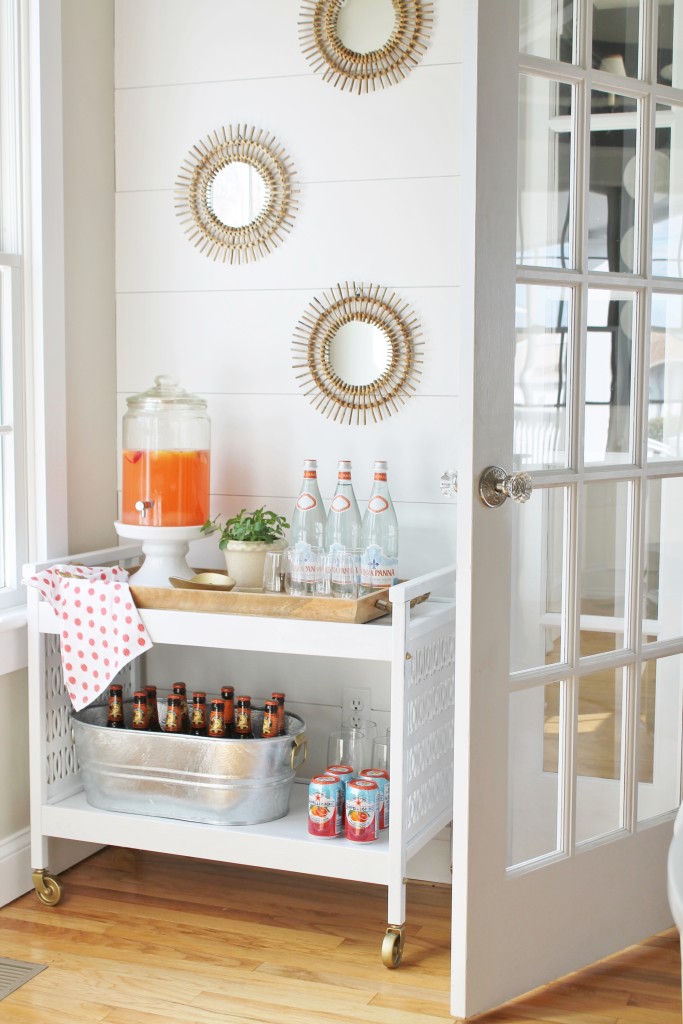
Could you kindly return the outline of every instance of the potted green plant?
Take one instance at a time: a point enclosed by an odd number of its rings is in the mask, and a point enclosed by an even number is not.
[[[206,536],[219,532],[219,548],[224,551],[228,574],[239,588],[261,589],[263,580],[263,571],[266,553],[270,550],[282,550],[288,545],[283,532],[290,527],[285,517],[263,507],[250,511],[244,509],[221,525],[219,513],[213,520],[209,519],[201,529]]]

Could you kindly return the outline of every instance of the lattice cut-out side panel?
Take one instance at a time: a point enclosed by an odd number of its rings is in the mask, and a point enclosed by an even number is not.
[[[441,629],[422,638],[421,645],[410,650],[411,658],[407,662],[407,683],[406,722],[407,727],[405,792],[406,808],[406,839],[418,833],[445,811],[451,811],[453,795],[453,739],[455,640],[454,631]]]
[[[63,679],[59,635],[44,634],[44,645],[45,726],[45,764],[48,798],[58,797],[77,788],[80,774],[80,768],[72,734],[70,718],[72,708]],[[124,699],[132,697],[133,687],[132,662],[117,674],[116,681],[123,686]],[[107,704],[107,695],[106,691],[97,698],[94,704]]]

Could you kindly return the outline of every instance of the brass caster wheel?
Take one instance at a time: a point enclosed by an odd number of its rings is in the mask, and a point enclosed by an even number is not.
[[[382,961],[385,966],[390,969],[394,969],[398,967],[402,957],[404,942],[404,932],[402,927],[389,926],[382,942]]]
[[[33,879],[36,895],[39,901],[47,906],[55,906],[60,902],[62,895],[62,885],[56,878],[48,874],[46,870],[33,871]]]

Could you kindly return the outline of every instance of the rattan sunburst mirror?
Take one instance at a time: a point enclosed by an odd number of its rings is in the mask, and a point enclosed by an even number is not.
[[[294,333],[293,348],[296,379],[315,407],[325,415],[341,422],[361,424],[380,420],[396,411],[415,390],[422,364],[419,322],[409,307],[385,286],[347,283],[314,298],[304,313]]]
[[[316,72],[324,68],[323,79],[337,86],[360,94],[400,82],[417,64],[427,48],[433,20],[433,5],[431,0],[303,0],[300,10],[299,29],[301,48]]]
[[[280,144],[267,131],[246,125],[222,127],[194,145],[182,166],[176,182],[176,211],[185,230],[200,252],[216,260],[239,264],[259,259],[272,251],[291,228],[298,204],[293,165]]]

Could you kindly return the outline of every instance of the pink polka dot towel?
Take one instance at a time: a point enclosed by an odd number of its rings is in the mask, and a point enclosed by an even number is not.
[[[128,584],[128,571],[118,567],[92,567],[66,564],[54,566],[26,580],[28,584],[36,587],[44,599],[48,601],[61,619],[60,639],[64,682],[75,710],[80,710],[95,700],[106,688],[121,668],[153,645],[134,604]]]

